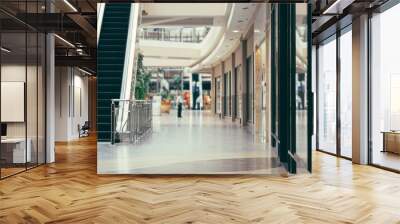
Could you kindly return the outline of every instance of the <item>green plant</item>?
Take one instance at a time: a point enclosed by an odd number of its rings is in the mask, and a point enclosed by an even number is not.
[[[172,100],[172,95],[171,97],[170,91],[166,90],[162,90],[160,94],[162,99],[165,100]]]
[[[139,53],[138,55],[137,64],[136,80],[135,85],[135,99],[139,100],[143,100],[147,96],[149,88],[150,79],[150,75],[146,70],[143,65],[143,54]]]
[[[182,78],[180,74],[178,74],[174,76],[172,81],[173,89],[180,90],[182,89],[181,84],[182,86]]]

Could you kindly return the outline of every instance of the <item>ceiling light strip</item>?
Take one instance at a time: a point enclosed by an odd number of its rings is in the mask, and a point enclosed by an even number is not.
[[[78,71],[79,70],[84,73],[90,76],[93,74],[83,69],[78,67]]]
[[[328,14],[329,14],[331,10],[337,6],[341,1],[342,0],[337,0],[325,10],[324,11],[322,14],[325,14],[323,15]]]
[[[64,3],[68,5],[74,12],[78,12],[78,11],[68,0],[64,0]]]
[[[2,47],[0,48],[2,52],[3,51],[7,53],[10,53],[12,51],[6,48]]]
[[[73,48],[76,48],[76,46],[62,37],[57,34],[54,34],[54,36],[58,38],[58,39],[62,41],[66,44]]]

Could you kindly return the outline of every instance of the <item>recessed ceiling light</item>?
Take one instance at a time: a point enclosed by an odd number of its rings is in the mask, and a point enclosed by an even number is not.
[[[234,30],[231,32],[237,33],[240,31],[238,30]]]
[[[257,29],[254,30],[255,33],[259,33],[261,31]]]

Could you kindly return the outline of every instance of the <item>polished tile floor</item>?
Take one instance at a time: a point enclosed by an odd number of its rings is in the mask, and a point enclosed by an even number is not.
[[[154,129],[152,134],[140,143],[135,145],[123,143],[112,145],[108,143],[98,143],[98,164],[97,169],[99,174],[276,174],[280,175],[285,174],[284,169],[280,166],[274,153],[245,129],[228,119],[221,119],[208,112],[194,111],[185,111],[182,119],[176,118],[176,112],[172,110],[171,114],[163,114],[158,117],[154,117]]]

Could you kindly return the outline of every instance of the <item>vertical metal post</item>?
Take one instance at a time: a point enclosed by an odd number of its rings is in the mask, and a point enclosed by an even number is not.
[[[111,144],[114,144],[115,142],[115,103],[116,102],[112,101],[111,106]]]
[[[133,143],[133,137],[132,126],[132,122],[133,106],[132,101],[128,101],[128,109],[129,107],[128,114],[128,119],[127,121],[128,125],[127,129],[129,132],[129,142],[132,143]]]

